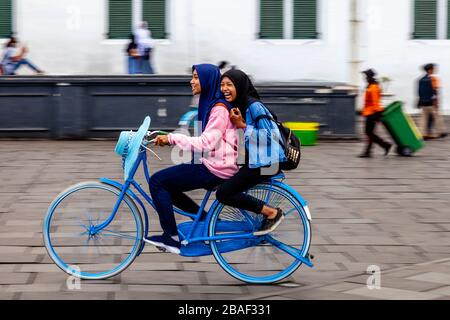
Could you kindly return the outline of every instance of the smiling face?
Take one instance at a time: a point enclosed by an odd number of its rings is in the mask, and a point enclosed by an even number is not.
[[[201,93],[201,87],[199,77],[197,72],[194,68],[194,70],[192,74],[192,78],[190,82],[193,95],[196,95]]]
[[[235,100],[237,96],[237,93],[236,88],[230,78],[224,76],[221,82],[221,91],[224,95],[225,98],[227,102],[231,102]]]

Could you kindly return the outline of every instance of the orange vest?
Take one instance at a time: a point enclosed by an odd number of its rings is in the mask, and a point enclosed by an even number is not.
[[[373,114],[384,110],[383,106],[381,104],[381,90],[378,84],[374,83],[370,84],[366,90],[365,94],[364,103],[364,108],[362,114],[364,116],[369,116]]]
[[[430,75],[432,83],[432,86],[434,90],[436,90],[440,88],[440,82],[437,76],[433,75]]]

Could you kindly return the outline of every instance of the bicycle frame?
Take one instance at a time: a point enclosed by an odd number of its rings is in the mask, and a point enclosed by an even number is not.
[[[302,256],[299,250],[293,247],[281,243],[274,239],[269,235],[262,237],[257,237],[251,232],[245,232],[227,233],[226,235],[212,236],[208,236],[208,226],[217,202],[213,203],[207,212],[203,229],[200,236],[193,237],[194,232],[197,230],[202,214],[213,191],[208,190],[205,195],[202,201],[198,212],[194,214],[186,212],[174,207],[174,212],[193,219],[192,225],[181,244],[185,245],[196,242],[232,239],[241,239],[252,240],[256,243],[263,240],[267,241],[300,261],[309,267],[313,266],[309,259]],[[112,222],[125,195],[126,194],[130,196],[142,207],[144,214],[144,238],[137,254],[138,257],[143,250],[146,244],[145,239],[148,237],[149,225],[148,215],[145,206],[136,194],[130,187],[132,186],[141,194],[151,207],[155,208],[154,203],[149,194],[148,195],[134,178],[135,173],[139,167],[141,162],[143,162],[143,168],[146,180],[148,185],[150,177],[147,164],[147,158],[146,151],[142,146],[138,158],[133,167],[127,180],[122,184],[116,181],[106,178],[100,178],[100,181],[116,188],[121,192],[110,216],[101,224],[92,228],[91,233],[93,234],[105,228]],[[303,206],[308,205],[297,192],[289,187],[293,193],[299,200]],[[272,184],[281,184],[281,182],[273,181]],[[244,215],[248,215],[245,211],[241,211]],[[307,212],[310,220],[309,211]]]
[[[148,214],[145,206],[136,194],[131,188],[132,185],[152,207],[156,210],[152,198],[139,184],[134,178],[135,173],[139,167],[141,162],[143,162],[143,168],[147,184],[149,181],[150,177],[146,160],[147,160],[145,149],[141,149],[139,156],[133,167],[127,180],[122,184],[116,181],[106,178],[100,178],[100,181],[121,190],[121,192],[113,208],[111,215],[102,223],[92,228],[91,233],[94,234],[105,228],[112,222],[126,193],[130,196],[142,207],[144,214],[144,238],[147,238],[149,229],[149,225]],[[175,207],[173,212],[193,219],[192,226],[182,243],[185,245],[189,243],[205,241],[232,239],[258,239],[250,232],[243,232],[231,234],[227,234],[226,236],[208,236],[208,229],[205,227],[201,231],[201,236],[194,237],[192,236],[196,230],[199,224],[201,218],[201,214],[204,210],[209,199],[213,191],[208,190],[205,195],[204,199],[202,201],[198,212],[194,214],[186,212]],[[215,205],[214,203],[209,209],[205,221],[205,225],[207,226]],[[137,255],[141,253],[145,245],[145,240],[143,243]]]

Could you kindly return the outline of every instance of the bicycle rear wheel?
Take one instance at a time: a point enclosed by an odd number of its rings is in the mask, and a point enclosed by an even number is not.
[[[311,235],[310,222],[302,205],[289,191],[281,187],[270,184],[259,184],[247,192],[252,196],[262,200],[268,205],[275,208],[281,208],[285,214],[283,221],[274,231],[266,235],[248,239],[246,244],[243,239],[231,239],[210,241],[211,249],[216,260],[223,269],[232,276],[242,281],[252,283],[270,283],[278,281],[287,277],[295,271],[303,262],[280,248],[280,244],[286,245],[302,257],[306,256],[310,247]],[[213,212],[209,227],[209,236],[223,236],[241,231],[252,232],[259,229],[263,219],[263,215],[223,205],[219,203]],[[234,224],[239,226],[239,230],[230,230],[229,226]],[[228,250],[231,248],[240,248],[242,249]]]
[[[116,215],[112,222],[105,228],[97,232],[93,232],[93,226],[97,226],[106,220],[111,214],[120,194],[120,190],[100,182],[84,182],[68,188],[55,199],[48,210],[43,227],[44,242],[51,259],[65,272],[83,279],[104,279],[117,275],[130,265],[135,258],[142,243],[143,233],[142,220],[138,209],[132,199],[126,194],[121,202]]]

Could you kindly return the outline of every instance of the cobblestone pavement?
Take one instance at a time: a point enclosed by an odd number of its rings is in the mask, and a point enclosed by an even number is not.
[[[310,203],[313,233],[311,251],[315,256],[315,269],[303,266],[287,279],[274,285],[252,285],[239,282],[223,271],[212,257],[188,258],[160,252],[149,245],[128,269],[118,276],[104,281],[82,281],[80,290],[68,290],[66,282],[67,276],[52,263],[43,246],[42,233],[42,221],[50,203],[59,192],[74,183],[105,177],[121,180],[121,161],[114,153],[115,141],[0,141],[0,292],[0,299],[386,299],[396,298],[441,299],[450,298],[450,138],[430,142],[412,158],[405,158],[392,154],[385,158],[378,148],[373,159],[360,159],[355,157],[362,149],[361,142],[320,142],[317,146],[304,148],[302,163],[298,170],[287,173],[287,182],[302,194]],[[381,268],[381,289],[369,290],[366,285],[369,275],[366,271],[371,264]],[[150,156],[152,171],[168,166],[170,157],[168,149],[159,150],[165,160],[161,163]],[[202,199],[203,191],[191,192],[196,200]]]

